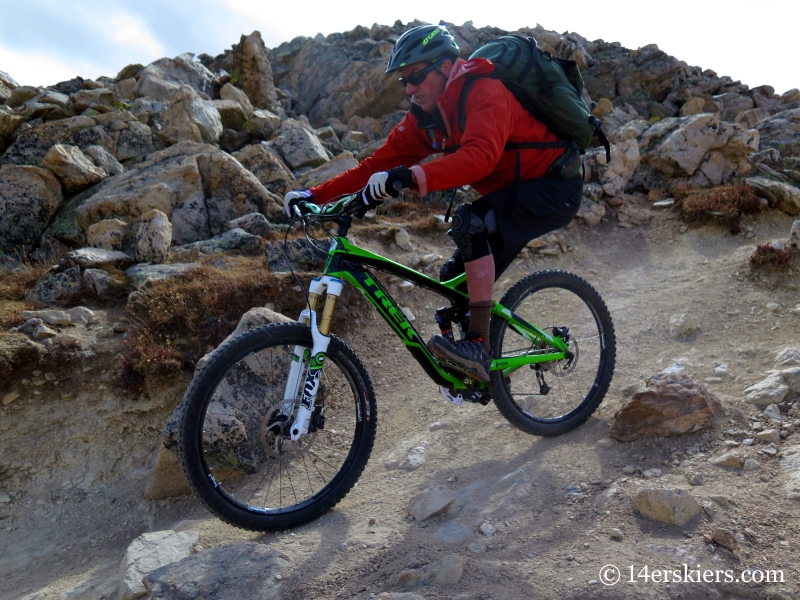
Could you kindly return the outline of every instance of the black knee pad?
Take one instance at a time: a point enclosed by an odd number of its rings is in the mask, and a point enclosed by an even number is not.
[[[488,232],[482,219],[476,214],[471,211],[468,204],[463,204],[456,209],[453,215],[452,226],[448,232],[461,252],[464,261],[468,262],[491,254],[488,239]]]

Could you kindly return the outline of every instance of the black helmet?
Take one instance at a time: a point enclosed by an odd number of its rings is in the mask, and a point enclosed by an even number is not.
[[[402,34],[395,44],[393,49],[385,72],[388,73],[402,68],[408,65],[421,62],[432,63],[443,59],[450,58],[454,60],[459,57],[459,48],[453,37],[448,31],[445,25],[423,25],[411,29]]]

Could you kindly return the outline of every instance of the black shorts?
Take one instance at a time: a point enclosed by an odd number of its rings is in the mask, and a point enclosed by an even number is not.
[[[488,214],[492,211],[497,230],[489,234],[489,243],[495,263],[495,279],[499,278],[523,248],[532,240],[569,224],[579,210],[582,198],[583,184],[581,176],[577,176],[567,180],[549,177],[522,182],[518,185],[516,201],[510,204],[510,188],[501,189],[486,195],[471,203],[470,210],[481,217],[486,224]],[[463,272],[463,260],[459,249],[453,255],[459,272]]]

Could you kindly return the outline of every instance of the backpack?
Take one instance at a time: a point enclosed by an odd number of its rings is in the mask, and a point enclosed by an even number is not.
[[[499,37],[476,50],[469,58],[487,58],[494,64],[494,72],[490,77],[499,79],[528,111],[563,142],[532,142],[508,143],[506,149],[544,148],[562,147],[575,150],[583,154],[596,134],[605,148],[607,157],[610,162],[610,145],[601,128],[600,120],[592,116],[581,96],[585,84],[575,61],[557,58],[539,48],[534,38],[512,34]],[[466,124],[465,106],[468,94],[477,77],[473,77],[464,85],[459,100],[460,127],[463,132]]]

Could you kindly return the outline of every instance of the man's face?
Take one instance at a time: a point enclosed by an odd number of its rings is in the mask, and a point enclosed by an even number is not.
[[[426,112],[431,112],[437,105],[438,100],[444,91],[446,86],[448,76],[452,67],[452,63],[448,60],[440,64],[438,68],[428,72],[423,81],[417,85],[410,83],[406,83],[406,93],[412,96],[412,99]],[[416,63],[404,67],[401,71],[401,76],[406,79],[413,74],[426,68],[428,65],[424,63]]]

